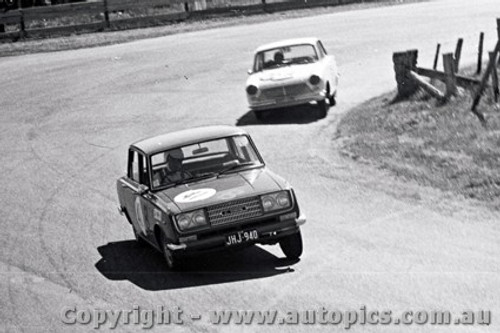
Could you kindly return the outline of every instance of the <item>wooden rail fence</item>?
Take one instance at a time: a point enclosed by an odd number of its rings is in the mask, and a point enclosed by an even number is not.
[[[454,53],[449,53],[443,54],[443,71],[438,71],[437,66],[441,44],[438,43],[432,69],[421,68],[417,66],[418,50],[413,50],[393,53],[393,60],[398,92],[395,100],[404,99],[414,94],[420,88],[439,100],[444,103],[457,93],[457,86],[467,87],[473,91],[473,102],[471,110],[479,119],[484,124],[487,122],[481,112],[477,111],[477,107],[490,78],[493,91],[493,97],[496,103],[498,103],[500,96],[498,73],[497,67],[500,63],[500,17],[497,21],[497,28],[498,40],[493,51],[488,53],[489,59],[487,67],[481,79],[459,75],[458,72],[463,42],[462,38],[459,39]],[[481,68],[484,37],[484,33],[481,32],[479,41],[477,75],[481,74]],[[445,83],[447,92],[443,93],[433,85],[433,81],[437,79]],[[427,77],[431,79],[429,83],[422,77]]]
[[[27,37],[45,37],[57,34],[69,34],[77,32],[89,32],[109,29],[116,30],[133,27],[137,27],[166,24],[191,18],[200,18],[213,15],[224,15],[279,11],[324,6],[333,6],[366,2],[385,2],[389,0],[89,0],[84,2],[38,7],[24,8],[0,13],[0,39],[15,39]],[[50,25],[46,23],[54,21],[58,23]]]

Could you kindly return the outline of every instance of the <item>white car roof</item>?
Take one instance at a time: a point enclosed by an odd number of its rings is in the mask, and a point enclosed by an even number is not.
[[[309,38],[300,38],[288,39],[262,45],[258,47],[255,51],[255,53],[261,52],[262,51],[271,49],[278,48],[290,45],[305,44],[311,44],[315,45],[319,39],[317,38],[311,37],[307,37]]]

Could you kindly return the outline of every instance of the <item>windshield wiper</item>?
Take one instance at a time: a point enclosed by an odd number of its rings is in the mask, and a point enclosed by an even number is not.
[[[189,177],[191,178],[187,178],[172,182],[162,185],[163,189],[166,189],[189,183],[193,181],[200,179],[195,177]],[[216,176],[214,175],[209,175],[212,176]]]
[[[245,162],[241,163],[233,164],[218,172],[217,177],[228,172],[240,167],[247,166],[256,165],[256,163],[254,162]]]
[[[209,178],[216,177],[218,176],[218,173],[216,172],[208,172],[210,173],[205,173],[201,175],[189,178],[190,179],[187,179],[188,182],[195,181],[197,181]]]

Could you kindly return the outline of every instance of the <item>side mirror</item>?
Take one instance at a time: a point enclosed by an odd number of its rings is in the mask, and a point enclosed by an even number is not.
[[[249,75],[253,74],[253,70],[252,69],[248,69],[247,72],[248,76]]]
[[[138,195],[142,195],[148,192],[149,191],[149,187],[145,185],[141,184],[138,186],[137,193]]]

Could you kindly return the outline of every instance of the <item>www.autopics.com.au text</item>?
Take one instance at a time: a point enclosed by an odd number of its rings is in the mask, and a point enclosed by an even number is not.
[[[468,310],[460,311],[455,314],[447,310],[408,310],[396,314],[391,310],[368,310],[365,305],[356,310],[329,310],[323,307],[313,310],[291,310],[287,311],[269,310],[261,311],[257,310],[219,310],[209,311],[207,318],[200,314],[187,314],[179,307],[168,308],[164,306],[158,306],[154,309],[148,309],[135,305],[131,309],[123,310],[99,309],[77,309],[76,305],[62,308],[60,317],[63,324],[68,325],[87,325],[97,329],[104,327],[113,329],[121,325],[132,325],[147,329],[161,325],[183,325],[184,323],[198,321],[208,318],[209,323],[215,325],[330,325],[343,326],[346,330],[356,325],[490,325],[492,316],[490,310]]]

